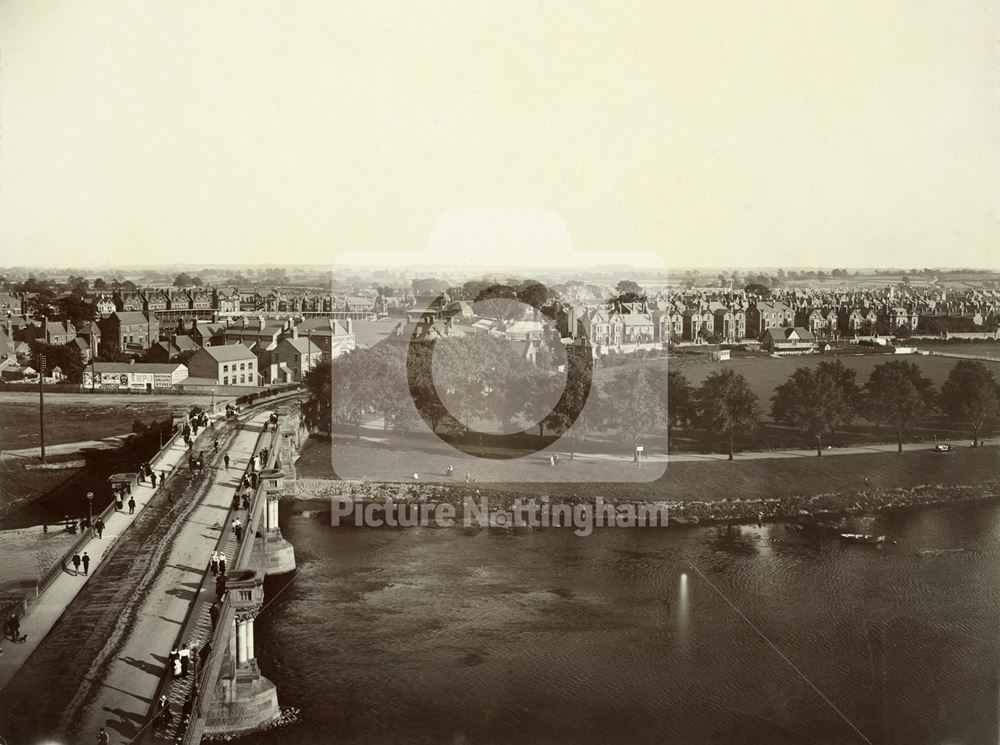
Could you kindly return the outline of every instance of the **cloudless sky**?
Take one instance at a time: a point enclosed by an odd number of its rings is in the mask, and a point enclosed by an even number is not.
[[[652,1],[479,0],[270,2],[0,1],[0,263],[68,266],[142,263],[328,263],[344,251],[424,250],[441,216],[456,210],[550,210],[560,218],[576,251],[652,251],[678,266],[997,266],[1000,261],[1000,76],[996,42],[1000,23],[995,0],[742,0]]]

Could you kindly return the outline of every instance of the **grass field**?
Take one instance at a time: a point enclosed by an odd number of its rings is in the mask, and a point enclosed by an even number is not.
[[[176,413],[188,411],[192,405],[204,405],[212,397],[196,396],[131,396],[60,394],[46,394],[45,399],[45,421],[46,443],[51,445],[88,440],[97,440],[130,432],[134,421],[138,420],[148,423],[154,420],[167,418]],[[0,431],[0,451],[37,447],[39,443],[38,393],[0,393],[0,411],[5,425]]]
[[[858,384],[863,385],[876,365],[892,360],[902,360],[916,363],[933,382],[935,386],[940,387],[958,360],[940,356],[871,354],[856,356],[835,356],[813,355],[802,357],[774,358],[766,356],[739,358],[724,362],[714,362],[704,357],[687,357],[671,358],[667,364],[681,370],[693,386],[698,387],[712,372],[722,369],[731,369],[744,375],[762,403],[765,415],[769,414],[771,399],[777,386],[786,381],[796,368],[817,366],[821,361],[840,360],[849,368],[856,371]],[[614,375],[617,370],[634,369],[658,365],[662,367],[663,360],[644,360],[616,367],[597,368],[594,379],[600,382]],[[996,378],[1000,381],[1000,358],[995,362],[987,361],[983,363],[992,369]],[[954,351],[972,354],[963,345],[954,347]]]

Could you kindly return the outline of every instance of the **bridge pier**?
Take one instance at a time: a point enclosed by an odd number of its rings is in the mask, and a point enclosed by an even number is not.
[[[204,714],[204,728],[202,734],[207,736],[238,735],[257,731],[275,721],[281,714],[275,685],[261,674],[255,656],[254,633],[254,620],[263,602],[263,575],[253,570],[234,571],[227,583],[227,591],[232,599],[234,614],[231,622],[227,648],[221,652],[223,656],[220,673],[214,684],[215,688],[210,704]]]
[[[296,568],[293,545],[285,539],[281,533],[279,523],[279,501],[284,489],[285,475],[282,470],[276,468],[263,471],[261,475],[263,486],[262,494],[266,500],[260,525],[261,540],[255,540],[251,557],[251,565],[262,567],[265,575],[270,576],[291,572]]]

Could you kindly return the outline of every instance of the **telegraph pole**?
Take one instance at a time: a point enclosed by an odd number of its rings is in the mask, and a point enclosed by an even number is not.
[[[40,459],[43,464],[45,461],[45,446],[44,423],[44,405],[43,382],[46,365],[46,355],[39,355],[41,369],[39,372],[39,399],[40,431]]]

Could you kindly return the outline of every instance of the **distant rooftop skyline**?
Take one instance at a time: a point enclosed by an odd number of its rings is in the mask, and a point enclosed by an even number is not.
[[[593,256],[656,255],[673,267],[999,266],[1000,262],[1000,116],[996,44],[1000,21],[991,4],[854,0],[634,3],[443,0],[436,3],[315,1],[284,5],[255,0],[169,3],[54,0],[48,3],[0,3],[2,109],[0,155],[0,244],[4,263],[54,267],[215,262],[332,264],[348,250],[374,253],[385,265],[432,244],[451,211],[525,209],[558,216],[572,248]],[[505,262],[518,250],[541,267],[566,246],[544,241],[493,245]],[[453,262],[481,258],[451,245]]]

